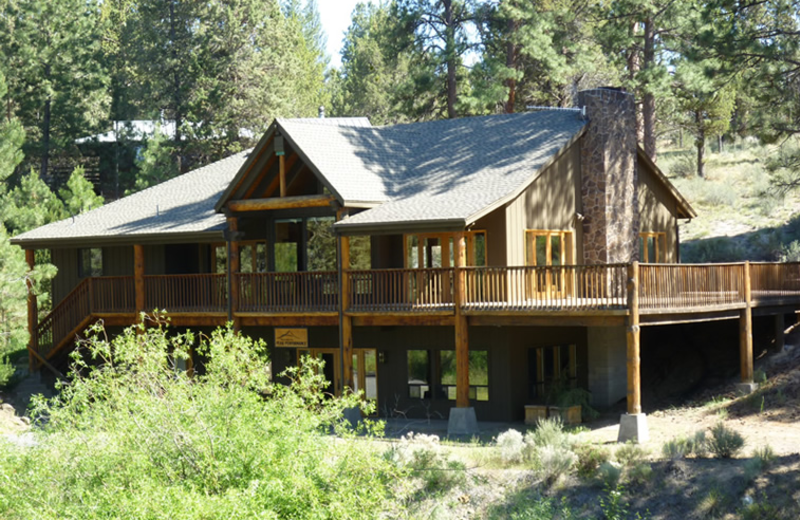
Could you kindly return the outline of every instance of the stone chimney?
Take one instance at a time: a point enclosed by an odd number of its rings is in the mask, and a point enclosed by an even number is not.
[[[578,107],[585,107],[588,126],[581,145],[581,200],[583,220],[583,260],[586,264],[625,263],[638,259],[638,244],[639,222],[636,119],[634,96],[620,89],[599,88],[579,92],[577,97]]]

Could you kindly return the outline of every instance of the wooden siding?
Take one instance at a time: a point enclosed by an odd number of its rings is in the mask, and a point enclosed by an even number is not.
[[[678,263],[678,239],[676,231],[677,215],[677,203],[674,197],[668,190],[657,178],[655,174],[645,162],[640,160],[638,164],[639,170],[639,186],[640,232],[665,232],[667,246],[666,263]]]
[[[103,276],[132,276],[134,271],[133,266],[133,246],[121,246],[119,247],[107,247],[103,248]]]
[[[143,247],[144,252],[145,272],[146,275],[150,275],[165,274],[165,246],[160,244],[158,245],[148,245]]]
[[[582,231],[579,225],[576,229],[576,212],[580,212],[580,142],[574,144],[559,157],[554,163],[544,170],[522,194],[506,206],[506,238],[507,266],[525,266],[525,229],[558,230],[573,230],[576,250],[576,258],[583,258],[582,245]]]
[[[65,248],[51,250],[51,260],[57,269],[57,274],[51,283],[52,291],[52,301],[54,306],[56,305],[76,287],[79,282],[78,273],[78,250],[75,248]]]
[[[500,208],[478,220],[472,228],[474,231],[482,230],[486,231],[486,265],[491,266],[506,266],[507,252],[507,240],[506,229],[505,208]]]

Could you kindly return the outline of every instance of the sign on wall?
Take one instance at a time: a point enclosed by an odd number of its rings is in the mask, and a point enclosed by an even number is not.
[[[294,348],[303,348],[308,347],[308,332],[307,328],[275,328],[275,347]]]

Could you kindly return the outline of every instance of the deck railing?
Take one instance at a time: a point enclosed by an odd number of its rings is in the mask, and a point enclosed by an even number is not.
[[[348,310],[359,312],[433,312],[453,309],[453,268],[429,268],[427,269],[400,269],[356,270],[348,272],[350,292],[350,305]]]
[[[626,265],[622,264],[588,266],[494,267],[475,267],[465,268],[466,283],[465,308],[474,311],[578,311],[624,309],[626,305]]]
[[[92,282],[91,277],[81,281],[46,317],[41,320],[36,329],[36,337],[34,343],[35,350],[44,358],[69,334],[85,319],[91,314]]]
[[[178,313],[187,312],[227,312],[227,278],[225,274],[180,274],[176,275],[150,275],[144,276],[145,293],[145,309],[149,311],[155,309]]]
[[[743,304],[745,300],[744,290],[745,264],[639,264],[639,305],[642,310],[689,310],[719,307],[729,305]]]
[[[750,270],[752,298],[755,302],[767,302],[791,298],[800,298],[800,263],[750,263]]]
[[[336,312],[338,308],[338,276],[336,271],[325,271],[323,272],[242,273],[234,275],[235,283],[239,283],[239,297],[238,310],[245,312],[261,312],[265,313],[284,312]]]
[[[135,312],[135,295],[134,278],[131,276],[117,276],[115,277],[103,277],[91,278],[92,298],[92,311],[100,313],[131,312]]]

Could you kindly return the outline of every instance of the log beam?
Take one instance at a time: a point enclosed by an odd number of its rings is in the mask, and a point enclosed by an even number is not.
[[[231,316],[235,331],[241,330],[241,321],[235,316],[238,310],[239,298],[239,281],[237,276],[240,271],[240,255],[239,242],[235,240],[230,241],[228,264],[230,280],[229,289]],[[232,237],[238,232],[238,217],[228,217],[227,222],[229,231]]]
[[[136,244],[133,246],[134,254],[134,280],[135,302],[135,307],[137,318],[143,312],[145,312],[145,285],[144,281],[145,269],[145,264],[143,248],[142,244]]]
[[[626,334],[627,344],[627,414],[638,414],[642,413],[641,402],[641,373],[640,342],[639,309],[638,295],[639,279],[638,261],[628,266],[628,304],[630,313],[628,319]]]
[[[36,365],[36,360],[33,353],[38,351],[38,339],[37,335],[38,319],[38,306],[32,278],[32,272],[35,267],[35,250],[27,249],[25,254],[29,272],[26,280],[27,290],[27,305],[28,321],[29,343],[29,369],[32,373]]]
[[[746,261],[744,267],[744,291],[745,307],[740,314],[739,324],[740,346],[740,363],[741,379],[742,383],[748,384],[753,382],[753,355],[752,332],[751,282],[750,273],[750,262]]]
[[[456,232],[454,240],[455,285],[454,290],[455,320],[456,381],[456,408],[469,408],[469,363],[468,320],[461,310],[465,297],[465,282],[466,274],[464,270],[466,263],[466,248],[464,232]]]
[[[331,195],[309,195],[305,196],[299,196],[276,198],[256,199],[233,201],[228,203],[228,210],[236,212],[261,211],[302,208],[323,207],[329,206],[336,199]]]
[[[342,371],[342,383],[345,388],[354,389],[353,372],[353,318],[345,313],[349,307],[350,291],[350,280],[349,276],[350,264],[350,241],[348,236],[339,236],[339,259],[340,293],[339,297],[340,313],[341,341]],[[345,214],[342,210],[337,213],[337,220],[343,218]]]

